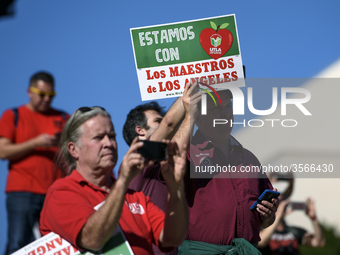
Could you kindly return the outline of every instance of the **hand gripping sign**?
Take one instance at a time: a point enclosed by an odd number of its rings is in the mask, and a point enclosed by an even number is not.
[[[105,245],[102,251],[97,253],[93,253],[89,251],[85,251],[82,253],[79,251],[67,241],[57,234],[52,232],[44,236],[29,244],[12,254],[13,255],[82,255],[80,254],[89,255],[99,254],[106,255],[118,254],[123,255],[132,255],[134,254],[119,225],[118,225],[115,231],[112,236]],[[103,202],[93,208],[97,210],[105,203]],[[130,210],[132,212],[131,207]]]

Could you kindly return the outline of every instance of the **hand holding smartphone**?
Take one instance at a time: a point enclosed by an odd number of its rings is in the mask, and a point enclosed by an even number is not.
[[[166,143],[158,142],[153,141],[143,140],[144,146],[139,149],[136,151],[140,154],[146,159],[151,160],[160,160],[160,161],[168,159],[167,158],[167,147]]]
[[[253,211],[255,211],[257,206],[257,204],[259,204],[264,200],[270,202],[274,198],[278,198],[280,194],[279,192],[267,189],[266,189],[253,204],[250,208]]]

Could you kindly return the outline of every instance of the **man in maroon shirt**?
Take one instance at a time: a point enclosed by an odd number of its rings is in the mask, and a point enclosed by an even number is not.
[[[264,201],[258,205],[254,212],[249,209],[265,189],[273,189],[266,175],[255,172],[243,172],[248,167],[261,167],[258,159],[249,151],[244,148],[235,138],[230,135],[232,128],[233,114],[231,98],[233,94],[228,90],[218,92],[222,102],[215,103],[208,95],[207,100],[207,115],[196,113],[195,122],[197,129],[190,142],[190,151],[187,156],[191,160],[190,169],[185,178],[186,192],[189,209],[189,225],[186,239],[179,249],[179,254],[188,254],[193,251],[209,252],[209,254],[218,254],[232,249],[236,249],[240,246],[247,246],[245,254],[260,254],[249,242],[255,246],[260,239],[259,234],[260,228],[265,228],[273,223],[278,201],[274,200],[270,202]],[[212,126],[214,119],[221,119],[228,120],[228,124]]]
[[[248,242],[255,243],[259,241],[259,233],[260,227],[265,227],[273,223],[277,205],[276,200],[271,203],[264,202],[258,206],[257,212],[253,212],[249,209],[252,204],[265,189],[273,189],[266,175],[254,174],[233,173],[233,175],[222,173],[213,177],[210,173],[202,173],[196,174],[195,179],[190,178],[189,168],[185,180],[187,197],[190,215],[187,239],[181,249],[182,254],[189,254],[191,247],[190,240],[204,244],[213,244],[225,246],[232,244],[235,238],[242,238]],[[191,123],[195,118],[198,129],[192,139],[187,159],[191,161],[190,167],[192,173],[195,173],[195,166],[202,167],[207,167],[218,164],[220,166],[233,166],[237,171],[246,166],[261,166],[255,155],[245,149],[230,134],[232,127],[227,125],[220,125],[213,131],[212,126],[212,119],[217,118],[232,119],[231,92],[220,92],[223,105],[219,107],[215,106],[213,101],[208,98],[207,110],[208,116],[199,116],[197,109],[197,102],[201,99],[199,93],[192,96],[197,84],[188,86],[183,95],[186,108],[184,119],[173,138],[179,144],[189,144],[190,136],[193,127]],[[144,169],[131,183],[130,188],[143,192],[151,198],[161,209],[166,200],[164,183],[157,167]],[[202,251],[205,247],[198,247]],[[156,131],[161,128],[160,125]]]

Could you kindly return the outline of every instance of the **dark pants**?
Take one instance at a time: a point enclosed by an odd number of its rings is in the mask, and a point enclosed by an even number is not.
[[[33,227],[36,221],[39,221],[40,217],[40,213],[42,209],[44,201],[45,195],[34,194],[27,192],[11,192],[6,194],[6,202],[8,225],[8,241],[6,255],[11,254],[26,245],[35,240],[33,232]]]

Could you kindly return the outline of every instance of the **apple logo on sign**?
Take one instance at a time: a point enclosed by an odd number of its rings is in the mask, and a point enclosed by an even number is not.
[[[224,55],[231,47],[233,41],[233,37],[231,32],[229,30],[225,29],[229,24],[230,23],[224,23],[220,26],[216,26],[215,22],[210,21],[211,27],[213,28],[207,28],[202,30],[200,34],[200,43],[202,47],[209,56],[216,60],[217,59]]]

